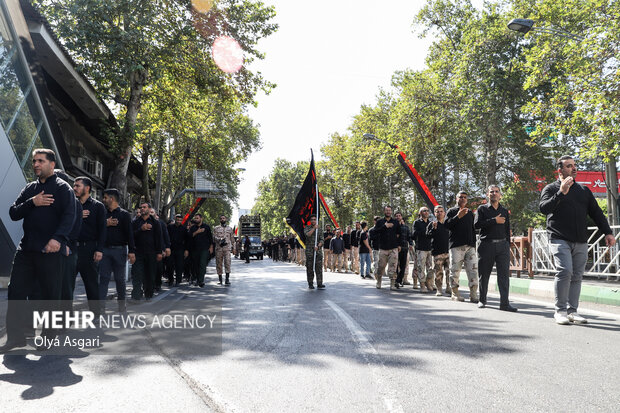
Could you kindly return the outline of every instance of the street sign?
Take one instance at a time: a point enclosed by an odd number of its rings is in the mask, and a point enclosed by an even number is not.
[[[214,194],[221,194],[225,192],[221,184],[219,185],[215,182],[206,170],[196,169],[193,174],[194,180],[194,188],[197,193],[201,193],[213,195]]]

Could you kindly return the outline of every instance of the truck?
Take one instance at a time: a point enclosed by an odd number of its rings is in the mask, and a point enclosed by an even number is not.
[[[249,252],[251,257],[255,257],[259,260],[262,260],[264,253],[261,240],[261,222],[260,215],[244,215],[239,218],[238,231],[237,235],[243,249],[246,234],[249,238],[251,243]]]

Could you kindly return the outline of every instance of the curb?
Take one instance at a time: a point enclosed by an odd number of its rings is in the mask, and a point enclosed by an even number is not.
[[[515,294],[528,295],[537,297],[554,299],[555,295],[553,281],[530,279],[510,277],[510,292]],[[606,287],[601,287],[582,283],[580,301],[607,305],[620,306],[620,285],[618,288]],[[499,292],[496,275],[492,273],[489,283],[489,291]],[[459,284],[463,287],[468,287],[468,280],[464,270],[460,275]]]

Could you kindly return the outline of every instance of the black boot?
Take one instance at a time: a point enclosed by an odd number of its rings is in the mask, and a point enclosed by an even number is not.
[[[230,285],[229,277],[229,273],[226,273],[225,283],[226,285]]]
[[[222,285],[222,280],[223,282],[222,275],[220,274],[218,274],[219,282],[220,285]]]

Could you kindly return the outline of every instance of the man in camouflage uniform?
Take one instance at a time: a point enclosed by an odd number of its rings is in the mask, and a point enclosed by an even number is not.
[[[220,215],[220,221],[221,225],[214,227],[213,234],[216,258],[216,267],[220,285],[222,282],[222,264],[224,263],[226,272],[225,283],[226,285],[230,285],[230,281],[231,249],[234,255],[236,253],[235,242],[232,228],[226,225],[227,221],[227,217],[224,215]]]
[[[317,286],[318,289],[324,289],[322,269],[323,261],[323,251],[324,239],[323,234],[318,228],[316,215],[311,215],[310,223],[304,228],[304,234],[306,238],[305,242],[307,278],[309,289],[314,289],[314,276],[316,272]],[[315,252],[316,254],[316,264],[315,261]]]

